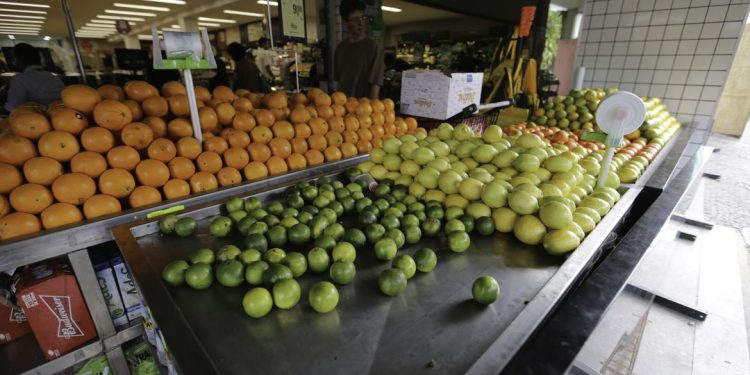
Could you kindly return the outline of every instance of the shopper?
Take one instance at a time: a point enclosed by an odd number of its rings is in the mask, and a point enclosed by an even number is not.
[[[273,83],[274,80],[274,76],[271,68],[274,64],[274,54],[271,48],[271,44],[269,38],[261,37],[258,41],[258,47],[255,53],[255,58],[256,64],[260,71],[266,79]]]
[[[349,96],[378,98],[383,81],[384,73],[384,61],[382,49],[371,39],[367,35],[368,18],[364,13],[365,7],[363,2],[359,0],[343,0],[339,8],[342,19],[346,25],[347,33],[347,38],[339,43],[335,51],[334,68],[334,78],[338,83],[338,89]]]
[[[234,89],[245,89],[256,93],[261,91],[261,74],[259,69],[254,62],[249,59],[244,48],[241,44],[235,42],[228,45],[227,51],[234,62]]]
[[[12,77],[10,81],[4,109],[10,112],[25,102],[35,102],[46,106],[56,100],[60,100],[60,93],[65,86],[61,79],[42,69],[40,55],[34,47],[26,43],[19,43],[14,46],[13,50],[17,64],[21,72]]]

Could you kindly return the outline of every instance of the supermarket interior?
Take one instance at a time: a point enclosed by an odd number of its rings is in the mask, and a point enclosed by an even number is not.
[[[0,2],[0,375],[9,374],[420,374],[750,374],[750,140],[750,92],[742,86],[750,75],[750,0],[10,0]]]

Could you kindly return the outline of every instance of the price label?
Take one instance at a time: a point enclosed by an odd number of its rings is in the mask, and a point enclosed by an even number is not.
[[[295,42],[306,42],[306,24],[304,0],[280,0],[279,3],[282,27],[282,33],[285,40]]]

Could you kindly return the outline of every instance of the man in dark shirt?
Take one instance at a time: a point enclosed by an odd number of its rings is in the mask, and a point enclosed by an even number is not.
[[[364,15],[365,5],[359,0],[343,0],[339,8],[341,17],[347,28],[347,38],[339,43],[335,51],[334,70],[334,77],[338,84],[338,89],[350,96],[359,98],[363,97],[378,98],[383,81],[384,73],[384,61],[382,49],[371,39],[367,37],[367,31],[368,17]]]
[[[246,54],[246,49],[240,44],[235,42],[230,44],[227,48],[227,51],[235,62],[234,77],[234,89],[246,89],[255,93],[261,92],[261,74],[256,64],[249,59]]]
[[[39,53],[34,47],[26,43],[18,43],[13,49],[16,60],[21,72],[12,77],[9,84],[7,95],[7,101],[5,102],[4,109],[10,112],[25,102],[35,102],[46,106],[52,102],[60,98],[60,93],[65,86],[61,79],[48,72],[43,70]]]

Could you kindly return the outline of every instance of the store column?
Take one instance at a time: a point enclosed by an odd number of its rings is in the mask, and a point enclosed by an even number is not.
[[[140,49],[141,45],[140,41],[137,36],[133,35],[128,35],[123,38],[126,50],[127,49]]]
[[[197,18],[181,17],[179,20],[179,24],[182,30],[187,31],[198,31],[198,22]]]

